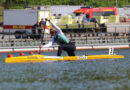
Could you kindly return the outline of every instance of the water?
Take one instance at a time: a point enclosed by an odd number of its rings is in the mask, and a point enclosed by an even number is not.
[[[130,89],[130,79],[130,53],[130,49],[122,49],[118,50],[115,50],[115,53],[124,55],[126,57],[123,59],[112,59],[96,60],[76,61],[68,61],[54,62],[34,63],[13,64],[5,64],[4,62],[4,58],[9,54],[0,54],[1,59],[0,64],[0,90],[54,90],[82,90],[126,90]],[[82,55],[86,53],[89,54],[107,54],[109,50],[88,50],[86,51],[76,51],[77,56],[78,55]],[[46,52],[45,55],[56,55],[56,52]],[[19,55],[19,53],[13,53],[14,57],[15,56]],[[66,55],[65,51],[62,55]]]

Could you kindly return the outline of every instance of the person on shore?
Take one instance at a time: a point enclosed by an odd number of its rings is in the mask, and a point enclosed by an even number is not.
[[[36,34],[37,31],[36,30],[40,29],[40,25],[39,22],[36,22],[32,27],[32,33],[35,34]]]
[[[43,18],[42,18],[40,22],[41,29],[43,30],[46,24],[46,23]]]
[[[40,28],[38,30],[38,35],[39,33],[38,38],[39,40],[42,36],[43,32],[45,28],[46,23],[43,18],[42,18],[40,22],[39,23]]]
[[[49,19],[47,17],[46,20],[47,21],[52,25],[52,30],[51,28],[50,33],[52,38],[51,41],[47,44],[43,46],[43,48],[52,46],[55,42],[58,44],[59,44],[57,55],[57,56],[61,56],[62,52],[62,50],[66,51],[67,52],[69,56],[75,56],[75,52],[76,48],[75,44],[70,41],[64,34],[60,28]]]
[[[41,36],[37,34],[39,34],[39,30],[41,30],[40,24],[41,23],[37,22],[32,26],[32,34],[34,35],[30,36],[34,39],[35,38],[36,39],[40,39]]]

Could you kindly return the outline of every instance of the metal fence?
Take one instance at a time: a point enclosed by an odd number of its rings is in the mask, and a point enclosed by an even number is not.
[[[79,29],[82,31],[75,31],[75,29],[72,29],[65,32],[65,35],[78,46],[83,45],[81,46],[88,45],[92,45],[92,44],[94,45],[99,44],[97,45],[104,44],[126,44],[130,43],[130,26],[124,27],[115,26],[111,27],[105,28],[107,30],[107,32],[102,32],[102,29],[104,29],[104,28],[104,27],[100,29],[100,31],[95,31],[97,32],[93,31],[88,31],[88,28],[83,29]],[[16,38],[15,34],[11,33],[5,34],[6,33],[1,33],[0,36],[0,47],[18,47],[22,46],[26,47],[30,46],[31,47],[36,46],[36,47],[42,44],[47,44],[49,41],[51,39],[49,34],[27,34],[26,35],[24,34],[26,33],[22,34],[25,35],[24,37],[25,38],[22,38],[16,39],[15,36]],[[36,38],[31,38],[29,37],[30,35],[35,37]],[[91,30],[96,30],[96,28],[92,28]],[[122,28],[128,28],[126,29],[120,29]],[[28,38],[26,37],[25,36],[27,36],[28,36]],[[119,30],[116,29],[119,28]],[[111,30],[112,29],[114,30]]]

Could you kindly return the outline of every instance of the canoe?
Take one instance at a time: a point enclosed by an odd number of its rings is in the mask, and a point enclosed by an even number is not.
[[[38,62],[53,61],[68,61],[83,60],[90,60],[101,59],[105,59],[120,58],[124,58],[124,56],[122,55],[90,55],[84,56],[86,55],[80,56],[49,56],[41,55],[37,54],[39,55],[35,55],[23,56],[12,57],[8,57],[5,59],[5,63],[31,63]]]

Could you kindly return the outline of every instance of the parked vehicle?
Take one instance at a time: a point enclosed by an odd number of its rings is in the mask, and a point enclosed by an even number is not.
[[[98,8],[84,7],[79,8],[81,9],[77,9],[73,12],[75,15],[76,16],[85,15],[86,16],[86,20],[89,21],[90,21],[93,16],[104,16],[115,15],[116,17],[117,13],[117,9],[112,7],[104,7]]]
[[[23,38],[28,38],[28,35],[29,37],[32,33],[32,27],[35,23],[40,21],[42,17],[43,18],[49,18],[50,16],[50,11],[38,10],[4,10],[3,15],[3,25],[4,29],[3,32],[6,33],[15,33],[15,37],[16,39]],[[45,33],[48,33],[49,32],[48,28],[49,30],[49,25],[47,22],[45,29]]]

